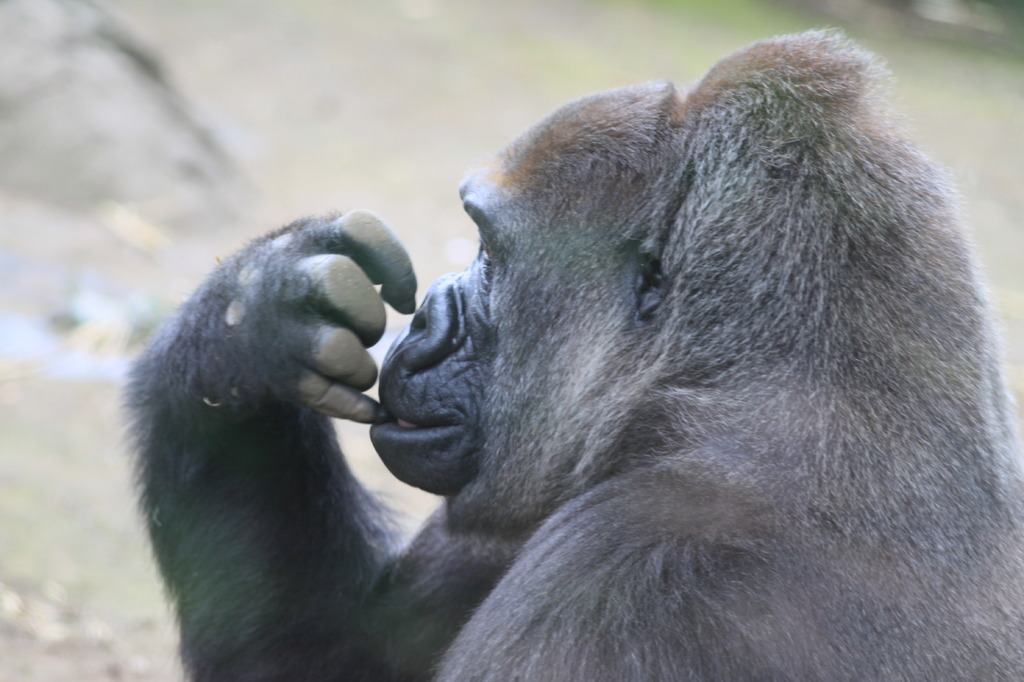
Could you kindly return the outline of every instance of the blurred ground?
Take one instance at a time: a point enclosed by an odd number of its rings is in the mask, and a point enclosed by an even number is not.
[[[169,76],[233,160],[252,189],[241,220],[172,228],[127,205],[69,208],[0,188],[0,520],[0,680],[177,680],[173,632],[134,510],[119,398],[126,339],[177,303],[216,262],[247,239],[303,214],[369,207],[387,218],[409,246],[422,284],[468,263],[476,247],[473,225],[462,215],[456,190],[464,169],[475,159],[491,153],[555,106],[590,91],[656,78],[690,82],[728,52],[761,37],[815,26],[819,21],[769,4],[725,3],[534,0],[497,4],[452,0],[111,0],[118,17],[165,60]],[[1019,395],[1024,385],[1024,64],[968,47],[911,40],[877,29],[853,36],[884,57],[896,75],[894,95],[925,149],[950,168],[965,192],[965,207],[1005,325],[1011,379]],[[435,503],[430,497],[396,484],[377,463],[362,426],[341,425],[344,446],[369,486],[386,492],[414,523]],[[395,315],[394,329],[407,321]]]

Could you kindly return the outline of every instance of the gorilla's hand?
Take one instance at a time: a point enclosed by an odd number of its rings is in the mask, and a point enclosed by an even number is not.
[[[379,420],[381,407],[361,392],[374,385],[378,369],[365,349],[380,340],[385,327],[385,311],[381,298],[401,313],[414,312],[416,283],[408,255],[392,231],[373,213],[355,210],[339,218],[317,218],[300,221],[255,241],[219,268],[195,301],[206,313],[223,311],[213,324],[226,332],[208,355],[225,353],[223,360],[202,359],[220,377],[225,369],[235,378],[231,387],[220,385],[217,398],[204,398],[211,405],[249,404],[269,399],[301,403],[328,415],[367,423]],[[379,297],[372,284],[382,284]]]

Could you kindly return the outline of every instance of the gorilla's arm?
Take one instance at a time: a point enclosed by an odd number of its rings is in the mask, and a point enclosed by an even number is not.
[[[383,308],[369,280],[383,282],[381,295],[399,310],[412,312],[415,282],[405,253],[383,225],[367,214],[350,214],[343,219],[300,222],[257,241],[220,266],[151,345],[136,365],[128,397],[133,414],[143,506],[161,571],[178,610],[186,668],[196,680],[415,679],[403,671],[425,671],[493,580],[497,569],[487,550],[449,540],[438,517],[404,555],[396,556],[384,509],[352,476],[340,452],[328,418],[319,412],[366,421],[376,419],[378,405],[358,392],[372,384],[377,372],[361,344],[373,344],[383,331]]]

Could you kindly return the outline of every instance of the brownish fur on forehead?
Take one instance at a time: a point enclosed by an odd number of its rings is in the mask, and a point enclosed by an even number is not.
[[[486,167],[488,179],[497,186],[531,191],[576,186],[592,178],[586,173],[603,167],[605,179],[622,180],[629,172],[638,176],[650,173],[659,160],[659,147],[676,129],[714,109],[741,106],[760,117],[761,123],[785,138],[801,139],[823,124],[835,126],[867,109],[863,105],[870,102],[872,111],[884,109],[871,95],[884,72],[872,57],[835,32],[819,31],[762,41],[719,62],[685,98],[669,82],[654,82],[612,90],[581,98],[556,111],[517,140]],[[856,125],[870,127],[870,120],[860,120]]]
[[[574,101],[558,110],[513,143],[501,155],[501,173],[491,173],[491,178],[503,186],[524,189],[543,186],[556,177],[560,180],[567,180],[563,174],[566,169],[587,169],[596,165],[615,166],[639,172],[647,170],[657,144],[673,124],[673,111],[678,108],[679,98],[672,83],[661,82],[642,84],[599,93]]]

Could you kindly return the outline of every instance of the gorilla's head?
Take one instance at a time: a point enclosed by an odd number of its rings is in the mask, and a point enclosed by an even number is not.
[[[381,378],[381,400],[397,420],[373,427],[374,444],[393,472],[407,483],[455,497],[452,508],[474,514],[479,500],[509,516],[503,525],[529,524],[625,462],[613,455],[642,406],[648,376],[644,369],[656,363],[662,284],[660,253],[679,206],[681,178],[673,117],[681,101],[673,85],[662,83],[631,87],[587,97],[558,110],[484,166],[472,170],[460,188],[465,208],[480,230],[481,248],[476,261],[463,273],[435,282],[405,336],[390,350]]]
[[[559,504],[620,471],[719,439],[719,449],[795,458],[799,441],[823,442],[843,429],[829,424],[829,403],[862,399],[846,386],[887,391],[881,399],[903,399],[881,383],[905,371],[900,344],[932,331],[967,348],[984,324],[970,315],[952,322],[933,312],[950,308],[951,282],[971,280],[969,264],[948,244],[961,242],[934,172],[883,120],[886,109],[872,96],[873,64],[865,54],[829,33],[813,33],[755,45],[721,62],[689,93],[663,82],[623,88],[580,99],[558,110],[468,176],[461,188],[465,208],[480,230],[481,252],[467,271],[435,282],[406,335],[391,350],[381,376],[381,400],[396,420],[374,427],[370,436],[394,475],[413,485],[448,496],[452,523],[516,531],[529,529]],[[950,380],[928,374],[904,386],[908,396]],[[969,374],[974,350],[945,358],[943,362]]]

